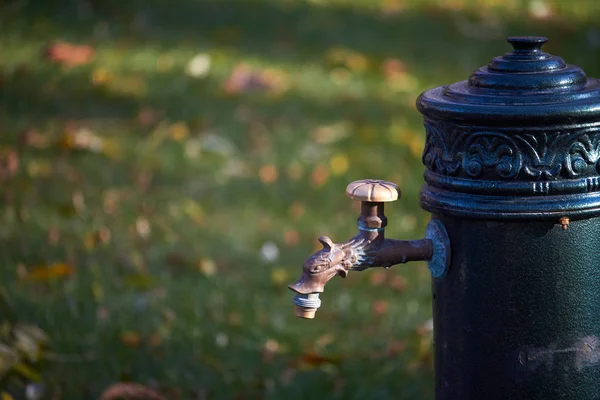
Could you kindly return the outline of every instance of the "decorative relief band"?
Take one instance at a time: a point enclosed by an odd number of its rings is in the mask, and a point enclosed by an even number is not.
[[[485,128],[474,126],[463,126],[450,123],[425,120],[426,142],[422,161],[428,169],[426,176],[428,183],[438,187],[451,186],[453,190],[495,194],[518,194],[545,195],[557,193],[580,193],[600,190],[600,124],[592,124],[558,129],[526,128]]]

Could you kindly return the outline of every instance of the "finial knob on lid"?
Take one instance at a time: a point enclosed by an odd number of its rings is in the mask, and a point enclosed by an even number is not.
[[[400,191],[397,185],[392,182],[380,180],[365,179],[363,180],[355,181],[349,184],[346,189],[346,195],[352,199],[361,201],[374,202],[389,202],[397,200],[400,196]]]
[[[541,50],[542,45],[548,42],[548,38],[544,37],[528,36],[515,36],[507,38],[507,42],[511,44],[516,51],[528,51],[533,52]]]

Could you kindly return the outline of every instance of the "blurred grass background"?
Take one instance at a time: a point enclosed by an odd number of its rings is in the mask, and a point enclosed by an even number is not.
[[[347,182],[368,177],[391,180],[401,185],[402,199],[387,208],[389,237],[411,239],[422,237],[429,216],[417,205],[423,170],[420,160],[424,139],[421,116],[414,107],[416,96],[426,89],[468,78],[471,71],[510,49],[504,38],[511,35],[542,35],[551,40],[543,49],[583,68],[590,76],[599,76],[600,5],[597,1],[455,0],[163,0],[129,1],[77,0],[1,0],[0,5],[0,258],[2,305],[0,319],[0,388],[17,400],[36,381],[36,395],[54,399],[94,399],[113,382],[134,381],[157,389],[171,399],[425,399],[433,397],[429,273],[423,264],[355,274],[329,283],[315,321],[296,320],[290,291],[285,287],[299,276],[303,260],[315,250],[319,234],[340,242],[354,234],[358,207],[343,195]],[[50,340],[40,348],[40,332],[33,334],[26,326],[39,326]]]

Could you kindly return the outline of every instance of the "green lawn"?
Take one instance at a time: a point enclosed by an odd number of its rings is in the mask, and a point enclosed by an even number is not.
[[[0,288],[9,309],[0,309],[0,331],[16,321],[37,325],[50,337],[49,349],[42,352],[43,363],[20,373],[43,381],[48,399],[93,399],[112,383],[125,379],[159,388],[171,399],[432,399],[431,333],[423,327],[431,317],[429,275],[424,263],[350,275],[330,281],[315,321],[295,319],[291,292],[285,287],[299,276],[302,262],[315,248],[320,234],[341,242],[354,234],[358,207],[343,195],[347,182],[368,177],[391,180],[401,185],[402,199],[387,207],[388,237],[411,239],[422,237],[429,216],[417,205],[423,170],[419,157],[424,141],[421,118],[414,106],[417,95],[428,88],[467,78],[471,71],[511,48],[503,40],[510,35],[545,35],[551,39],[544,49],[584,68],[590,76],[600,75],[600,3],[592,1],[338,0],[57,1],[0,0],[0,275]],[[84,46],[82,62],[57,61],[55,41]],[[3,372],[10,359],[0,342],[0,383],[18,398],[19,381]],[[276,246],[278,253],[265,258],[261,253]]]

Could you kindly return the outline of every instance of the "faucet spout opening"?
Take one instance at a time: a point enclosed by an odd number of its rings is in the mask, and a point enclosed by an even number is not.
[[[308,294],[298,294],[294,297],[294,301],[296,312],[296,316],[300,318],[307,319],[314,319],[316,312],[321,305],[321,301],[319,297],[319,293],[312,293]]]

